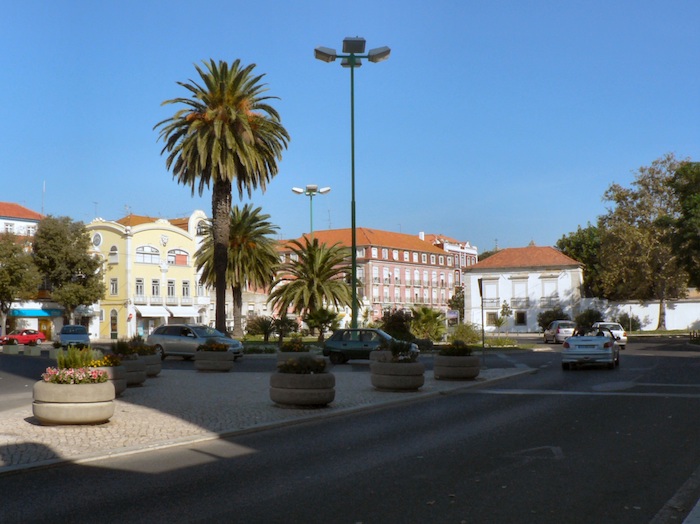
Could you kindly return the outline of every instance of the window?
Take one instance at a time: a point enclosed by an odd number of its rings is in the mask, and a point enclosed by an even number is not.
[[[111,278],[110,281],[110,295],[118,295],[118,279],[116,278]]]
[[[423,253],[422,255],[421,253],[421,262],[425,264],[426,262],[427,264],[427,254]]]
[[[405,262],[409,262],[410,256],[408,251],[404,251],[403,254],[403,261]]]
[[[431,265],[435,265],[436,261],[436,256],[433,254],[431,254],[430,257],[430,263]]]
[[[185,251],[181,249],[174,249],[167,252],[167,263],[170,265],[184,266],[188,265],[189,261],[189,254]]]
[[[433,286],[437,286],[438,284],[438,278],[437,271],[434,271],[434,269],[431,273],[431,283]]]
[[[393,250],[392,252],[392,256],[393,260],[398,261],[399,259],[399,251],[397,250]]]
[[[414,252],[413,252],[412,256],[413,260],[414,263],[418,263],[418,253]]]
[[[429,274],[427,270],[424,270],[423,273],[423,285],[426,286],[428,285],[429,281]]]
[[[291,253],[290,256],[290,261],[298,261],[298,254],[294,253]]]
[[[30,236],[34,236],[36,232],[36,226],[34,225],[28,225],[27,228],[27,235]]]
[[[394,283],[398,285],[399,284],[401,284],[401,273],[400,268],[395,268],[394,271]]]
[[[151,283],[151,295],[154,296],[160,296],[160,281],[156,279],[153,279]]]
[[[206,234],[206,221],[201,221],[197,223],[196,231],[196,235],[198,236],[202,236]]]
[[[371,257],[373,258],[377,258],[378,256],[378,250],[376,247],[372,247],[371,250]]]
[[[527,324],[527,315],[525,311],[516,311],[515,314],[515,325],[522,326],[528,325]]]
[[[14,231],[14,225],[11,223],[5,223],[5,232],[9,234],[12,234]]]
[[[390,285],[390,272],[389,268],[385,267],[383,267],[383,283],[388,285],[389,283]]]
[[[144,279],[142,278],[136,278],[135,281],[135,295],[138,296],[143,296],[145,295],[144,284]]]
[[[118,248],[115,246],[111,246],[109,253],[109,262],[110,264],[114,264],[118,263]]]
[[[447,257],[447,263],[448,267],[452,267],[453,265],[453,257]]]
[[[496,312],[487,312],[486,315],[486,325],[489,326],[495,326],[495,325],[497,321],[498,313]]]
[[[382,248],[382,258],[386,260],[387,259],[389,258],[388,253],[388,249],[386,248]]]
[[[438,257],[438,261],[439,265],[444,265],[444,255],[443,257],[442,255]]]
[[[414,276],[413,285],[416,286],[420,285],[420,271],[416,269],[415,271],[414,269]]]
[[[380,282],[379,275],[379,267],[375,266],[372,268],[373,274],[373,283],[378,283]]]
[[[286,259],[286,255],[285,254],[281,254],[279,257],[280,259],[280,263],[285,263]]]
[[[167,296],[170,297],[174,297],[175,295],[175,281],[173,280],[168,280],[167,283]]]
[[[160,253],[158,249],[152,246],[140,246],[136,248],[136,263],[160,264]]]
[[[405,284],[407,285],[411,285],[411,271],[410,269],[406,269],[405,272]]]
[[[185,297],[190,297],[190,292],[191,294],[190,287],[190,282],[188,281],[183,281],[182,284],[182,296]]]
[[[356,251],[356,257],[359,258],[364,258],[365,256],[365,248],[357,248]]]

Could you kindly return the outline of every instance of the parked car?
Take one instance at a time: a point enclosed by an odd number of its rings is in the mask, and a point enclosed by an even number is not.
[[[602,327],[597,327],[583,332],[577,333],[564,341],[561,353],[562,363],[562,368],[567,371],[574,365],[597,364],[605,364],[608,368],[613,369],[619,365],[619,346],[615,336],[609,329]]]
[[[619,323],[613,322],[595,322],[592,327],[595,328],[601,327],[609,329],[617,339],[617,343],[622,350],[626,349],[627,339],[627,335],[623,327]]]
[[[555,343],[563,343],[565,339],[573,335],[576,326],[575,322],[567,320],[555,320],[550,323],[548,327],[544,331],[544,343],[554,342]]]
[[[188,360],[193,358],[199,346],[205,344],[209,341],[227,345],[229,351],[233,352],[235,361],[243,356],[243,346],[241,342],[226,335],[209,326],[197,324],[166,324],[158,327],[147,337],[146,343],[155,346],[156,350],[164,360],[166,356],[181,356]]]
[[[46,336],[41,332],[31,329],[23,329],[21,330],[14,330],[7,334],[0,337],[0,344],[20,344],[41,343],[46,340]]]
[[[394,340],[390,335],[380,329],[361,328],[353,329],[349,328],[336,330],[331,337],[326,340],[323,349],[323,355],[328,356],[333,364],[342,364],[346,362],[350,359],[369,359],[371,352],[377,350],[382,343],[388,343]],[[411,351],[419,352],[418,345],[411,343]]]
[[[89,334],[85,326],[68,324],[62,327],[58,337],[59,344],[64,348],[70,345],[76,345],[80,344],[89,345],[90,341]]]

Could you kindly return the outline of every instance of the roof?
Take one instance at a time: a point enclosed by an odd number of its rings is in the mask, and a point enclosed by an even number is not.
[[[438,248],[431,243],[421,239],[416,235],[405,234],[386,231],[369,228],[360,227],[356,229],[356,246],[364,246],[383,247],[393,249],[400,249],[433,253],[440,254],[446,254],[444,250]],[[337,243],[348,247],[352,245],[352,228],[344,229],[321,230],[313,232],[313,237],[321,243],[325,243],[329,245]],[[305,235],[297,240],[301,241],[305,237],[310,235]]]
[[[5,218],[23,219],[26,220],[39,221],[45,217],[41,214],[33,211],[25,207],[15,203],[4,202],[0,202],[0,217]]]
[[[130,214],[120,219],[116,220],[116,222],[122,225],[132,227],[143,224],[156,222],[160,218]],[[172,219],[165,219],[173,225],[182,229],[188,232],[189,218],[176,218]]]
[[[507,248],[499,251],[482,261],[470,267],[467,271],[476,272],[483,270],[497,269],[501,270],[506,269],[512,269],[566,267],[575,268],[582,267],[583,264],[566,255],[553,247],[548,247],[529,246],[522,248]]]

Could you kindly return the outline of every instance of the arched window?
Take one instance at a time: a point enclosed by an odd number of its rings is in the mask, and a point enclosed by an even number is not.
[[[110,264],[114,264],[118,263],[118,250],[117,246],[111,246],[109,253],[109,262]]]
[[[167,252],[167,261],[169,265],[186,266],[189,262],[189,254],[185,251],[181,249],[173,249]]]
[[[136,262],[152,264],[160,264],[160,251],[156,248],[152,246],[140,246],[136,248]]]

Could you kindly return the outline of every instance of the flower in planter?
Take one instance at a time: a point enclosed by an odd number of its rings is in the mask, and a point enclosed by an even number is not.
[[[278,363],[277,367],[279,373],[300,374],[317,374],[326,372],[326,363],[325,359],[308,356],[302,356],[300,357],[287,359],[286,361]]]
[[[106,354],[93,359],[90,363],[90,367],[115,367],[121,365],[121,359],[117,355],[111,354]]]
[[[386,350],[390,351],[392,356],[391,362],[406,363],[416,362],[417,359],[420,352],[415,344],[405,341],[394,339],[388,342],[382,342],[379,347],[380,350]]]
[[[288,341],[284,342],[281,348],[281,351],[286,352],[303,352],[308,351],[304,344],[302,338],[298,336],[292,336]]]
[[[153,355],[156,353],[155,346],[147,345],[141,336],[136,336],[129,340],[121,339],[112,343],[111,348],[112,353],[119,356],[123,359],[134,359],[139,355],[144,356],[149,355]]]
[[[43,382],[58,384],[90,384],[107,382],[108,376],[104,370],[91,369],[86,367],[82,368],[61,368],[49,367],[42,375]]]
[[[444,356],[472,356],[472,348],[462,341],[456,340],[448,345],[441,347],[439,351],[439,355]]]

